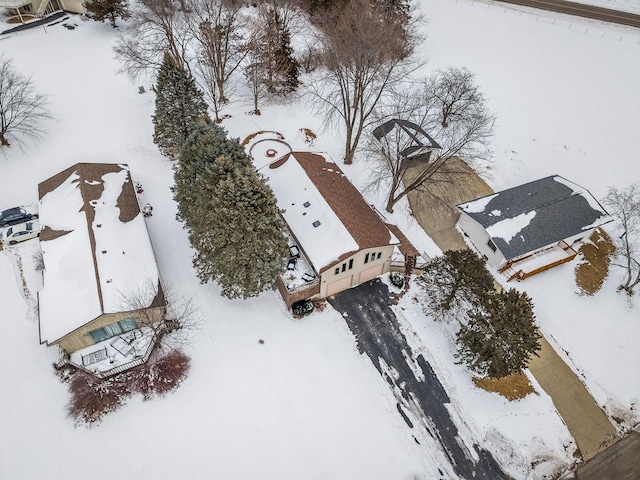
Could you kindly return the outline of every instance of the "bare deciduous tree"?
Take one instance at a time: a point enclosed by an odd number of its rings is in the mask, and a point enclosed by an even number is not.
[[[396,92],[392,101],[377,113],[378,122],[394,117],[410,119],[416,128],[408,130],[399,126],[382,135],[374,133],[367,145],[368,151],[376,161],[372,168],[371,185],[377,188],[388,185],[389,191],[386,210],[392,213],[394,205],[411,191],[420,190],[434,195],[432,186],[437,183],[453,184],[480,162],[489,158],[488,140],[493,134],[495,118],[487,109],[484,97],[473,81],[473,76],[468,70],[452,68]],[[419,146],[416,142],[425,147],[419,154],[406,154]],[[426,148],[431,141],[438,148]]]
[[[185,70],[191,73],[189,62],[189,57],[191,36],[185,20],[186,8],[184,1],[172,0],[141,0],[130,10],[131,18],[127,31],[119,38],[114,50],[122,65],[121,71],[134,79],[159,69],[165,53],[169,53]]]
[[[136,290],[121,294],[121,302],[123,311],[137,311],[136,323],[138,327],[147,328],[153,333],[155,345],[165,347],[170,350],[179,349],[190,344],[193,336],[200,327],[200,317],[193,298],[180,296],[169,286],[161,281],[159,285],[149,281]],[[159,294],[163,294],[166,305],[166,314],[159,320],[155,312],[148,308],[151,302]]]
[[[30,78],[22,75],[16,71],[11,60],[5,57],[0,56],[0,147],[9,147],[13,141],[22,146],[29,140],[38,140],[43,134],[39,124],[44,120],[52,118],[47,108],[48,102],[48,96],[37,92]]]
[[[189,29],[198,46],[198,67],[212,107],[218,121],[220,106],[228,102],[228,81],[233,74],[240,66],[247,52],[247,41],[245,34],[246,20],[241,12],[241,3],[233,1],[211,0],[193,0],[188,17]]]
[[[633,290],[640,282],[640,183],[635,183],[625,188],[618,188],[610,187],[607,195],[603,200],[603,204],[608,208],[609,212],[617,221],[619,230],[614,241],[616,248],[613,264],[625,270],[624,282],[617,289],[624,291],[629,295],[633,295]]]
[[[340,5],[318,19],[318,23],[322,34],[319,40],[323,47],[324,70],[311,83],[311,96],[319,110],[324,112],[326,123],[336,122],[345,128],[345,145],[344,164],[351,164],[363,131],[369,124],[375,108],[397,83],[401,82],[418,64],[413,55],[415,47],[420,39],[413,25],[393,16],[366,0],[350,0],[346,6]]]
[[[245,60],[245,65],[243,69],[246,82],[251,92],[253,103],[253,109],[250,113],[254,115],[260,115],[259,102],[260,98],[263,97],[266,92],[266,88],[264,80],[266,73],[266,66],[263,61],[263,57],[253,41],[248,48],[248,54]]]

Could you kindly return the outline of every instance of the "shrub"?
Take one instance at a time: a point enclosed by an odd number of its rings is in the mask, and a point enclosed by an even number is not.
[[[34,267],[36,271],[41,272],[45,269],[42,251],[41,250],[37,250],[33,255],[33,257]]]
[[[122,381],[120,376],[102,380],[79,370],[73,376],[69,384],[71,399],[67,409],[68,415],[75,420],[76,425],[84,424],[89,425],[99,422],[107,414],[116,410],[125,403],[126,399],[131,395],[131,391],[126,381]]]
[[[119,409],[133,393],[142,394],[144,401],[149,400],[155,396],[162,396],[178,387],[186,377],[190,369],[190,358],[179,350],[172,350],[166,354],[158,357],[141,366],[106,379],[100,379],[94,376],[69,365],[54,369],[57,375],[63,382],[68,383],[71,396],[67,409],[68,415],[73,418],[76,426],[98,424],[106,414]]]
[[[298,316],[304,316],[313,312],[314,308],[314,303],[310,300],[304,300],[296,302],[292,305],[292,311],[293,315]]]
[[[187,376],[190,369],[190,358],[182,352],[178,350],[171,350],[168,354],[161,357],[151,366],[153,372],[152,381],[153,392],[157,395],[162,396],[175,389],[182,383]]]
[[[402,288],[404,285],[404,276],[405,275],[400,272],[391,272],[390,275],[390,280],[391,284],[398,288]]]

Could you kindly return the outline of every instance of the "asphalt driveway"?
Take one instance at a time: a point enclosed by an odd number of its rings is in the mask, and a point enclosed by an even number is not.
[[[470,446],[462,444],[457,429],[446,407],[451,400],[431,367],[420,354],[416,358],[417,366],[410,366],[406,358],[413,358],[412,350],[400,328],[396,317],[390,306],[394,297],[380,280],[374,280],[328,298],[330,304],[341,313],[356,338],[359,351],[367,355],[395,394],[399,413],[411,429],[419,429],[421,434],[413,435],[417,443],[425,433],[438,441],[448,456],[456,474],[465,479],[482,480],[510,479],[500,468],[490,453],[476,445]],[[475,449],[475,456],[468,452],[469,448]],[[417,418],[419,424],[414,425]]]

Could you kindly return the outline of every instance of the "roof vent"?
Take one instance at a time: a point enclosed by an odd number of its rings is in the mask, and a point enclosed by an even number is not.
[[[304,207],[307,208],[311,206],[309,205],[311,205],[309,201],[305,201],[303,204]]]
[[[318,227],[321,225],[320,221],[317,220],[313,222],[313,226],[317,228]]]

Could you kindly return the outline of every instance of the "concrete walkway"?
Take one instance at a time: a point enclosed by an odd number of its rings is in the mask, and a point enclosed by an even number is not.
[[[604,413],[597,405],[585,387],[571,369],[562,359],[543,336],[541,340],[541,350],[538,357],[534,357],[530,362],[528,368],[540,385],[551,398],[553,402],[579,447],[583,459],[587,460],[608,447],[616,438],[616,430]]]
[[[538,357],[534,357],[529,365],[529,370],[540,385],[551,398],[556,408],[577,444],[583,459],[588,459],[605,449],[616,439],[616,430],[577,376],[555,351],[543,336],[541,343],[542,348]],[[469,174],[461,177],[461,182],[453,186],[449,183],[435,184],[435,195],[419,192],[409,193],[408,198],[413,214],[423,228],[441,250],[462,249],[468,248],[461,235],[455,228],[459,215],[454,205],[492,193],[492,189],[468,167]],[[410,169],[407,173],[409,179],[416,173]]]

